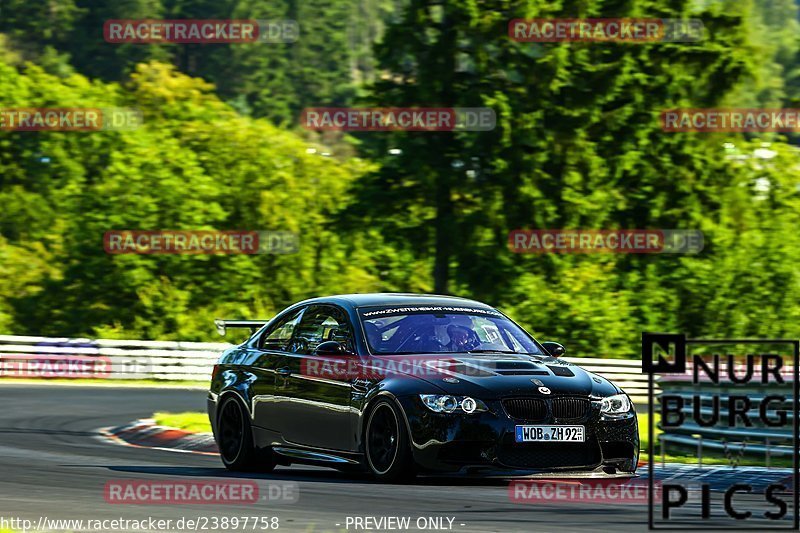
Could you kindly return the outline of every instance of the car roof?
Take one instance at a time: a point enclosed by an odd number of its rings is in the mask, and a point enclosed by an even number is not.
[[[430,294],[398,293],[367,293],[365,294],[353,294],[335,295],[310,299],[297,304],[329,303],[359,307],[364,307],[388,305],[414,305],[459,306],[468,306],[483,309],[493,309],[492,307],[477,301],[459,297]]]

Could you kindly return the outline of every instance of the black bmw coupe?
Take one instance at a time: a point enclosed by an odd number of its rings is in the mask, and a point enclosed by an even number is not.
[[[208,396],[208,413],[223,462],[228,469],[269,471],[279,464],[306,463],[343,469],[367,469],[379,480],[398,481],[424,471],[509,476],[548,472],[579,472],[606,475],[635,474],[639,451],[637,418],[630,398],[612,382],[561,359],[565,347],[553,342],[539,342],[498,310],[476,301],[446,296],[403,294],[358,294],[317,298],[294,304],[269,321],[217,320],[217,328],[248,327],[254,332],[247,341],[224,352],[215,366]]]

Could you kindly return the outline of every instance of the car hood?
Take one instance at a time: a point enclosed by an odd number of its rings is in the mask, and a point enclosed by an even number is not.
[[[398,370],[402,374],[415,377],[452,395],[462,395],[485,399],[495,399],[512,396],[572,395],[604,397],[618,393],[620,389],[606,379],[561,359],[551,357],[516,354],[462,354],[455,353],[446,355],[414,356],[424,361],[423,365],[415,365],[416,369],[433,367],[432,371],[419,372]]]

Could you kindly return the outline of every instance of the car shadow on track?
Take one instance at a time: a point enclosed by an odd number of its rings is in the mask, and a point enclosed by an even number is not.
[[[181,467],[177,466],[102,466],[112,471],[143,474],[188,477],[206,477],[248,479],[258,479],[278,481],[297,481],[331,483],[354,483],[383,484],[376,481],[369,475],[364,473],[347,473],[329,469],[304,467],[278,468],[270,473],[258,473],[236,472],[229,471],[223,468]],[[483,478],[460,476],[419,476],[414,480],[403,485],[446,486],[507,486],[510,480],[497,478]]]

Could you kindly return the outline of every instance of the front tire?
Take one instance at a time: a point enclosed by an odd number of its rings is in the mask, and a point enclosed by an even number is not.
[[[409,481],[415,477],[416,468],[411,451],[410,441],[403,417],[398,408],[392,401],[381,399],[370,412],[365,429],[365,449],[367,465],[376,480],[383,482]]]
[[[268,472],[274,469],[275,463],[271,449],[263,450],[255,449],[251,425],[245,408],[235,396],[227,396],[220,405],[217,426],[217,441],[222,461],[226,468],[233,471],[255,471]]]

